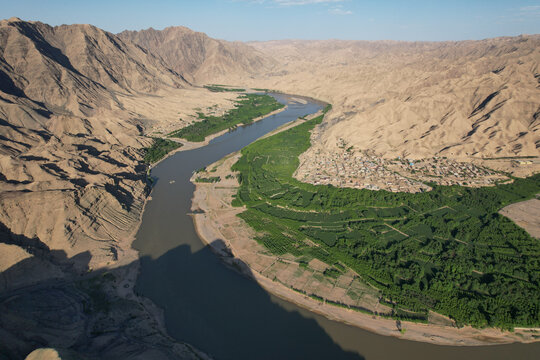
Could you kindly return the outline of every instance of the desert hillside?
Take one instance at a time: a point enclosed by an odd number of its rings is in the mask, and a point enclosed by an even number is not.
[[[76,25],[52,27],[42,23],[11,19],[0,22],[0,166],[0,220],[3,237],[0,246],[13,252],[12,257],[2,257],[2,271],[24,257],[31,257],[36,248],[65,252],[54,259],[44,256],[34,260],[55,271],[33,271],[38,277],[59,276],[64,272],[55,267],[68,259],[78,272],[118,262],[129,250],[130,238],[141,213],[147,187],[141,148],[149,144],[149,139],[141,136],[147,130],[168,123],[174,127],[182,113],[205,103],[228,103],[227,96],[194,89],[179,75],[165,66],[161,60],[135,45],[90,25]],[[1,287],[9,288],[19,282],[32,281],[31,275],[3,280]]]
[[[138,31],[125,31],[117,35],[123,39],[129,40],[148,50],[153,54],[160,56],[168,66],[191,81],[200,84],[213,83],[216,77],[227,77],[252,76],[271,69],[278,63],[270,57],[261,53],[250,46],[240,42],[230,42],[210,38],[205,33],[196,32],[184,27],[169,27],[162,30],[149,29]]]
[[[179,88],[188,85],[184,80],[162,65],[159,60],[134,45],[126,43],[112,35],[89,25],[51,27],[45,24],[24,22],[17,19],[3,20],[0,25],[1,71],[0,105],[1,129],[0,167],[2,191],[0,201],[0,217],[3,238],[1,245],[4,253],[11,251],[14,257],[2,257],[2,271],[20,259],[32,256],[36,249],[64,252],[63,256],[41,256],[36,259],[37,265],[56,269],[57,276],[64,272],[60,269],[69,258],[82,257],[79,261],[72,261],[77,271],[111,262],[121,257],[123,251],[117,242],[129,235],[141,212],[146,186],[144,173],[139,169],[141,140],[136,137],[142,132],[142,125],[125,116],[113,122],[110,116],[123,108],[117,93],[129,95],[142,91],[150,91],[163,87]],[[16,277],[3,281],[2,286],[8,288],[18,282],[32,281],[31,276]],[[36,276],[52,276],[48,271],[34,271]]]
[[[538,132],[540,101],[538,67],[540,36],[528,36],[457,42],[449,42],[341,41],[337,40],[311,41],[284,40],[243,44],[217,40],[183,27],[170,27],[162,30],[123,31],[118,37],[137,44],[151,53],[159,56],[166,65],[193,83],[221,83],[274,89],[311,96],[331,102],[335,108],[316,135],[314,147],[334,151],[345,144],[357,150],[368,150],[383,157],[424,158],[443,156],[462,161],[470,161],[482,158],[537,156],[540,139]],[[511,169],[515,165],[507,162],[488,165],[524,175],[538,171],[536,163],[527,168]]]
[[[137,45],[90,25],[66,25],[54,27],[38,22],[28,22],[13,18],[0,21],[0,251],[0,307],[4,315],[0,325],[0,337],[6,340],[0,346],[0,352],[18,358],[40,345],[82,349],[83,353],[116,358],[126,353],[144,357],[149,352],[174,357],[197,357],[195,349],[174,342],[165,335],[157,317],[150,316],[152,304],[144,305],[132,294],[132,284],[137,273],[137,256],[131,246],[149,190],[146,173],[148,166],[143,162],[144,148],[153,142],[146,134],[156,130],[175,129],[183,125],[178,119],[195,119],[196,109],[211,104],[225,109],[233,105],[234,94],[214,93],[194,87],[179,74],[165,65],[163,61]],[[105,320],[101,311],[88,312],[86,307],[99,301],[118,306]],[[51,312],[62,314],[63,322],[52,321]],[[88,282],[72,282],[87,277],[93,278]],[[99,277],[105,271],[114,271],[107,277]],[[106,326],[111,330],[92,333]],[[107,341],[99,336],[107,333]]]
[[[254,78],[246,77],[240,79],[224,77],[215,81],[238,83],[312,96],[332,103],[334,108],[316,134],[314,147],[334,151],[344,144],[357,150],[368,150],[387,158],[401,157],[420,158],[443,156],[460,159],[525,156],[538,156],[540,144],[540,68],[540,36],[532,35],[474,41],[432,43],[428,42],[360,41],[298,41],[292,40],[249,43],[254,47],[279,61],[282,65],[280,69],[261,74]],[[538,165],[518,170],[523,176],[538,170]]]

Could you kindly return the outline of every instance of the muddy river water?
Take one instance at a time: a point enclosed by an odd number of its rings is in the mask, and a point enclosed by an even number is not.
[[[141,256],[141,269],[136,286],[137,292],[149,298],[163,309],[168,333],[177,340],[188,343],[217,359],[416,359],[460,359],[535,359],[540,353],[540,344],[516,344],[478,347],[463,347],[441,346],[383,336],[327,319],[269,294],[256,283],[225,266],[198,238],[189,214],[194,187],[189,180],[193,172],[214,162],[228,154],[238,150],[279,126],[304,115],[318,111],[322,105],[309,101],[305,104],[294,102],[288,95],[273,95],[283,103],[288,103],[287,110],[250,125],[239,128],[213,140],[205,147],[177,153],[162,162],[151,171],[157,181],[145,210],[142,223],[134,243]]]

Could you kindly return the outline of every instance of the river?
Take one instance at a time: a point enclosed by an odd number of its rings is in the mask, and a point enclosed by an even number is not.
[[[540,343],[469,347],[442,346],[405,340],[376,334],[327,319],[269,294],[255,282],[226,267],[198,238],[189,214],[194,186],[189,180],[194,170],[204,167],[245,146],[281,125],[304,115],[318,111],[322,105],[309,101],[305,104],[291,102],[290,96],[275,94],[276,99],[289,105],[285,111],[245,127],[240,127],[213,140],[205,147],[177,153],[163,161],[151,171],[157,181],[152,191],[152,200],[148,202],[133,246],[140,252],[141,268],[136,287],[138,293],[150,299],[164,310],[167,332],[175,339],[188,343],[218,359],[411,359],[434,358],[438,360],[453,359],[533,359],[540,354]]]

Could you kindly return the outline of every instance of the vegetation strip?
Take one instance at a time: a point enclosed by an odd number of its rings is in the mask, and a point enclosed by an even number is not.
[[[189,141],[196,142],[200,142],[205,140],[206,136],[220,132],[229,128],[233,128],[239,124],[251,124],[255,118],[268,114],[285,106],[269,95],[251,94],[243,94],[240,98],[235,107],[222,116],[214,116],[206,115],[201,112],[197,113],[200,120],[185,127],[169,134],[172,137],[183,138]]]
[[[242,156],[232,169],[238,171],[241,184],[233,205],[248,207],[239,216],[262,235],[256,239],[276,255],[289,253],[307,262],[314,257],[330,265],[340,263],[348,266],[368,282],[383,291],[382,303],[391,304],[398,313],[411,312],[415,318],[427,317],[429,309],[450,317],[460,324],[470,324],[477,327],[492,326],[507,329],[517,326],[536,327],[540,326],[540,243],[497,211],[506,205],[531,198],[540,191],[540,174],[524,179],[516,179],[513,183],[484,188],[470,188],[458,186],[440,186],[430,183],[432,191],[414,194],[352,189],[302,183],[291,177],[299,164],[298,156],[310,147],[310,130],[323,119],[323,115],[280,133],[253,143],[242,150]],[[333,267],[331,276],[340,269]]]
[[[223,85],[205,85],[204,87],[210,91],[215,92],[245,92],[246,90],[247,89],[241,88],[230,88],[226,87]]]
[[[163,158],[170,152],[182,146],[182,144],[177,142],[166,139],[158,138],[154,138],[153,137],[154,141],[151,146],[143,149],[145,153],[144,157],[144,161],[149,164],[155,163]]]

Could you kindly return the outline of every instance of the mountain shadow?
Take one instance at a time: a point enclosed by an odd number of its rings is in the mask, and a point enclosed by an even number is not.
[[[155,260],[147,256],[141,258],[141,270],[136,287],[136,292],[147,294],[165,313],[167,332],[173,337],[187,342],[218,359],[364,359],[360,355],[341,349],[315,320],[304,317],[296,311],[287,310],[277,303],[275,299],[258,284],[228,267],[214,254],[208,245],[193,254],[187,244],[172,249]],[[249,268],[238,259],[234,259],[238,267],[249,274]],[[219,249],[222,244],[211,244]]]
[[[225,265],[207,246],[194,254],[188,245],[177,246],[155,260],[144,256],[141,260],[143,269],[136,290],[144,289],[145,294],[151,293],[151,299],[164,309],[168,334],[164,334],[148,310],[136,299],[119,297],[114,290],[129,285],[122,277],[130,267],[137,267],[139,261],[115,269],[94,271],[86,274],[63,267],[63,277],[36,277],[36,272],[43,271],[43,263],[58,265],[68,263],[73,260],[89,262],[90,256],[87,252],[69,260],[63,251],[44,249],[38,239],[23,239],[18,235],[4,233],[3,242],[22,246],[33,254],[0,273],[0,280],[9,282],[13,286],[0,288],[0,359],[23,359],[34,350],[42,348],[53,348],[59,351],[73,352],[83,359],[193,359],[200,355],[190,345],[218,359],[364,359],[359,355],[343,351],[325,332],[315,320],[306,318],[294,311],[288,311],[276,303],[268,293],[257,284]],[[29,276],[35,281],[19,286],[12,280]],[[180,345],[189,350],[177,351]]]

